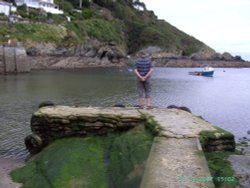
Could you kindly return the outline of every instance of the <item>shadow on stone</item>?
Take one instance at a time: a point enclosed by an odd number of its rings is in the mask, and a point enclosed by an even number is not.
[[[44,101],[40,103],[38,107],[39,108],[41,108],[47,106],[55,106],[55,104],[51,101]]]
[[[187,112],[192,113],[190,109],[188,107],[182,106],[170,105],[166,108],[171,109],[178,109],[183,110]]]
[[[118,104],[113,105],[113,107],[118,107],[125,108],[126,106],[125,105],[121,103],[116,103]]]

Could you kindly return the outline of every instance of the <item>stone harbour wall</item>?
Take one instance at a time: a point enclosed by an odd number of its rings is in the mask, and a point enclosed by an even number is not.
[[[31,129],[33,133],[25,138],[25,143],[27,147],[31,153],[36,153],[44,147],[53,141],[60,138],[74,136],[100,135],[104,135],[110,132],[122,131],[127,130],[136,126],[144,121],[138,112],[135,114],[118,114],[114,111],[107,112],[101,113],[102,109],[100,107],[99,112],[95,111],[95,113],[90,109],[83,114],[73,114],[67,115],[67,107],[60,110],[61,115],[50,116],[38,114],[45,108],[41,108],[38,113],[34,113],[31,119]],[[119,108],[116,108],[119,112]],[[53,107],[50,108],[53,109]]]
[[[110,132],[117,132],[127,130],[136,126],[139,124],[143,124],[150,129],[153,134],[169,139],[170,138],[199,138],[204,151],[223,151],[228,150],[233,151],[235,147],[234,135],[224,130],[212,125],[212,124],[188,112],[178,109],[163,109],[157,108],[149,110],[145,110],[129,107],[122,108],[118,107],[109,107],[105,108],[99,107],[80,107],[58,106],[54,106],[50,104],[52,106],[42,107],[32,115],[31,122],[31,129],[33,133],[25,138],[25,144],[31,154],[39,152],[43,148],[55,140],[63,137],[97,135],[104,135]],[[153,121],[153,125],[146,125]]]
[[[162,108],[155,108],[148,110],[140,109],[132,107],[81,107],[55,106],[51,103],[47,103],[44,108],[44,104],[38,106],[40,107],[33,115],[31,121],[31,128],[33,133],[25,138],[25,143],[31,154],[35,154],[41,151],[47,145],[55,140],[63,137],[97,135],[104,135],[111,132],[127,130],[138,125],[143,125],[151,131],[152,137],[154,137],[153,144],[150,150],[145,166],[140,187],[147,188],[184,187],[203,187],[214,188],[213,181],[180,181],[180,177],[188,178],[189,177],[194,177],[198,179],[202,177],[211,177],[203,151],[210,150],[226,150],[230,144],[230,149],[234,149],[235,145],[233,135],[215,126],[201,118],[179,108],[170,109]],[[136,165],[134,169],[138,168]]]
[[[230,138],[225,138],[215,139],[211,140],[206,143],[207,146],[206,147],[208,151],[234,151],[235,147],[234,137]]]

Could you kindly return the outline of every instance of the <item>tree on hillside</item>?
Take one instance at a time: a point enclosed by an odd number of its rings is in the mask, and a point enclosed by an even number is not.
[[[87,9],[90,5],[90,1],[88,0],[79,0],[79,7],[80,9],[85,8],[87,7]]]
[[[125,0],[126,4],[130,6],[131,7],[139,7],[143,8],[144,11],[146,8],[145,4],[142,2],[139,1],[141,0]]]
[[[94,0],[92,1],[100,6],[104,7],[108,7],[112,6],[113,2],[114,4],[113,0]]]
[[[133,4],[134,7],[143,8],[143,10],[146,10],[146,5],[142,2],[138,1],[140,0],[135,0]]]
[[[62,9],[66,12],[71,12],[73,8],[78,8],[80,9],[85,8],[89,8],[90,6],[90,0],[55,0],[55,3]]]

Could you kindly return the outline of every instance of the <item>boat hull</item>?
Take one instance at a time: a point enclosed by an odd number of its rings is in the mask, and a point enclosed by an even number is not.
[[[213,76],[214,72],[215,71],[205,71],[207,72],[203,71],[202,74],[202,76]]]
[[[190,75],[203,76],[205,76],[212,77],[214,73],[214,71],[197,71],[193,72],[189,72]]]

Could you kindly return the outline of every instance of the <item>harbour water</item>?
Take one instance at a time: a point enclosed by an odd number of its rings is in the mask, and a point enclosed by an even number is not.
[[[111,106],[115,104],[120,103],[131,106],[137,104],[137,100],[136,79],[131,69],[125,68],[89,68],[78,70],[66,70],[34,71],[28,74],[10,75],[0,75],[0,158],[8,158],[23,159],[28,155],[24,145],[24,137],[31,133],[30,126],[30,119],[33,112],[37,109],[40,102],[49,100],[59,105],[100,106]],[[198,70],[195,68],[155,68],[151,78],[152,88],[152,105],[159,107],[166,107],[173,104],[179,106],[186,106],[196,115],[202,116],[206,120],[235,134],[236,138],[247,137],[247,132],[250,128],[250,116],[249,111],[250,101],[249,97],[250,89],[250,69],[234,69],[216,68],[214,77],[191,76],[187,72]]]

